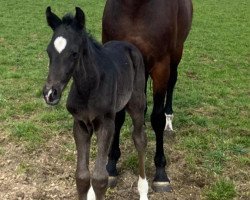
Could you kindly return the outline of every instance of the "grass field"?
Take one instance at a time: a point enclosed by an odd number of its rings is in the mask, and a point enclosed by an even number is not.
[[[179,77],[175,91],[174,104],[175,115],[174,126],[176,137],[172,139],[166,138],[165,151],[169,161],[168,172],[171,178],[174,192],[170,194],[156,194],[150,191],[150,199],[202,199],[215,200],[250,199],[250,159],[249,155],[250,133],[250,72],[249,68],[250,54],[250,9],[248,0],[235,1],[215,0],[200,1],[194,0],[194,18],[192,30],[187,41],[183,58],[179,70]],[[105,1],[96,0],[54,1],[11,0],[7,1],[0,0],[0,135],[0,199],[75,199],[74,173],[75,167],[75,148],[73,139],[71,135],[72,119],[65,109],[66,90],[60,105],[53,107],[45,106],[41,91],[47,75],[47,66],[48,60],[45,50],[53,32],[47,26],[44,13],[47,6],[51,5],[53,10],[61,16],[68,11],[74,11],[74,6],[79,6],[83,8],[87,17],[87,28],[99,41],[101,34],[101,18]],[[121,147],[123,154],[119,167],[121,173],[120,186],[107,192],[107,199],[139,199],[134,187],[137,175],[137,166],[136,155],[130,137],[130,127],[132,122],[128,119],[122,133]],[[152,181],[154,170],[153,162],[155,139],[149,123],[149,119],[151,108],[151,100],[149,96],[149,108],[147,116],[147,132],[149,140],[147,158],[147,172],[149,181]],[[91,153],[93,159],[95,156],[96,150],[93,146]],[[148,86],[149,95],[152,91]]]

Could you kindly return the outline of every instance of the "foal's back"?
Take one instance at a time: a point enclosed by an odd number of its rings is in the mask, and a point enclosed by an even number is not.
[[[103,47],[103,53],[108,57],[108,61],[105,63],[102,62],[102,66],[104,67],[106,76],[110,76],[111,74],[113,80],[113,84],[117,84],[112,92],[116,96],[116,112],[120,110],[124,107],[131,97],[133,91],[140,91],[143,93],[145,85],[145,81],[144,72],[145,69],[142,56],[139,50],[135,46],[130,43],[121,41],[112,41],[107,43]]]

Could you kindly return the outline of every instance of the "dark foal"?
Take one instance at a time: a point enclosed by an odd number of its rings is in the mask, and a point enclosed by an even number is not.
[[[63,90],[73,76],[73,82],[68,97],[67,104],[67,108],[74,118],[74,125],[73,130],[77,151],[76,183],[79,197],[80,200],[87,199],[96,199],[100,200],[104,199],[105,194],[108,184],[108,174],[106,167],[109,151],[115,130],[115,116],[117,112],[125,109],[131,116],[133,123],[133,130],[132,135],[139,157],[139,175],[138,188],[140,195],[140,199],[147,200],[148,185],[145,174],[144,159],[145,161],[146,136],[144,130],[144,112],[146,105],[146,100],[144,92],[145,82],[143,58],[139,50],[134,46],[126,42],[111,41],[103,46],[90,37],[85,28],[85,17],[83,12],[80,8],[76,8],[76,13],[74,17],[70,15],[65,15],[62,20],[51,12],[50,6],[46,9],[47,22],[54,32],[47,49],[50,61],[48,78],[43,91],[46,103],[50,105],[58,104]],[[91,137],[93,132],[96,132],[98,150],[94,170],[90,181],[89,162],[89,154]]]
[[[177,68],[182,56],[184,43],[190,30],[192,19],[192,4],[191,0],[107,0],[103,16],[103,30],[102,37],[103,43],[112,40],[121,40],[130,42],[139,48],[143,56],[146,69],[146,81],[149,75],[153,81],[153,99],[154,103],[151,118],[152,127],[156,135],[156,151],[154,161],[155,161],[156,171],[153,183],[153,189],[159,192],[170,191],[169,179],[165,171],[166,161],[163,146],[163,136],[164,130],[169,131],[173,131],[172,125],[173,113],[172,104],[173,92],[177,79]],[[109,156],[109,161],[107,167],[110,176],[117,176],[116,164],[120,156],[119,141],[120,128],[124,122],[125,112],[122,110],[116,117],[116,129],[113,144]]]

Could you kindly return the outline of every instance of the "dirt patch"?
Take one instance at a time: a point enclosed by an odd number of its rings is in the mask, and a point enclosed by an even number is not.
[[[74,156],[75,152],[72,148],[71,152],[65,152],[65,144],[71,141],[73,146],[73,139],[69,132],[58,136],[54,137],[40,148],[34,151],[30,151],[20,142],[15,142],[1,136],[0,140],[1,144],[0,170],[0,199],[9,200],[24,200],[33,199],[37,200],[64,199],[77,199],[74,176],[75,168],[75,160],[65,160],[62,155],[69,153]],[[168,168],[168,172],[171,178],[173,190],[171,193],[154,193],[150,187],[149,195],[149,199],[154,200],[185,200],[200,199],[201,189],[206,183],[203,178],[189,173],[186,166],[183,155],[173,151],[168,144],[168,152],[171,163]],[[137,182],[138,176],[133,171],[120,166],[120,174],[117,187],[107,191],[106,199],[111,200],[138,200],[139,196],[137,190]],[[147,171],[149,183],[152,184],[152,180],[154,172],[154,167],[153,162],[148,162],[151,163],[147,167]],[[120,163],[122,163],[128,148],[133,148],[132,144],[127,144],[122,146],[123,156]],[[148,158],[153,161],[154,143],[149,143],[148,151],[150,152]]]

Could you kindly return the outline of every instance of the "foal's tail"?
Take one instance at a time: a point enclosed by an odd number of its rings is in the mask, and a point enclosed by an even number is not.
[[[145,71],[145,67],[142,55],[138,48],[137,49],[134,45],[132,49],[131,47],[129,53],[130,53],[130,57],[132,61],[135,73],[135,83],[138,83],[135,85],[143,85],[144,88],[145,86]]]
[[[137,106],[142,108],[144,112],[144,120],[145,120],[145,117],[147,110],[147,103],[146,96],[147,86],[146,73],[146,69],[141,52],[134,46],[130,50],[130,57],[132,61],[135,74],[134,79],[134,90],[133,92],[135,96],[137,104]],[[144,126],[145,125],[145,121],[144,122]]]

